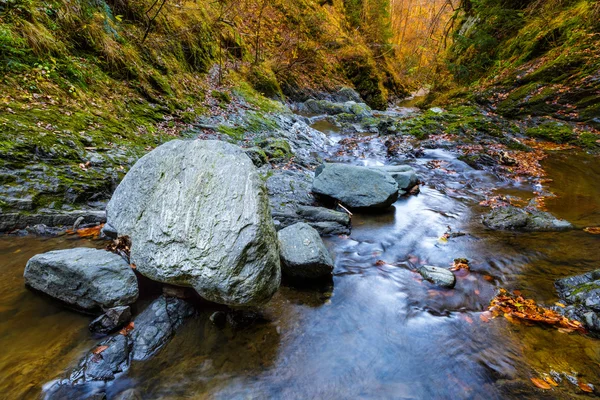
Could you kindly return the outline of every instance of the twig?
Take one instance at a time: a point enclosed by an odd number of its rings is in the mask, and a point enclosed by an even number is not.
[[[336,204],[351,216],[353,216],[352,212],[351,212],[345,207],[340,203],[338,201],[338,204]]]

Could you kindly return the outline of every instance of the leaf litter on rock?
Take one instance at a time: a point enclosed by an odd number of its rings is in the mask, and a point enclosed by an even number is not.
[[[534,300],[524,298],[519,292],[511,294],[506,289],[500,289],[498,295],[492,300],[488,309],[492,313],[494,317],[502,316],[515,324],[520,321],[525,322],[531,322],[553,326],[559,329],[563,332],[572,332],[576,331],[584,334],[588,332],[579,321],[571,320],[555,311],[538,305]]]

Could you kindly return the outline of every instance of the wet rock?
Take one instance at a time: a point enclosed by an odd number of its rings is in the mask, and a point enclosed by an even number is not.
[[[107,251],[88,248],[76,248],[72,249],[52,251],[34,256],[28,262],[25,268],[24,275],[26,285],[77,308],[87,311],[94,312],[103,309],[131,304],[137,300],[138,294],[137,278],[128,264],[119,256]]]
[[[392,176],[398,185],[399,190],[408,191],[418,183],[418,178],[413,168],[409,166],[405,165],[397,165],[391,166],[370,167],[380,171],[385,172]]]
[[[315,279],[330,275],[333,270],[333,261],[318,232],[306,223],[298,223],[278,231],[278,236],[280,244],[280,248],[282,271],[284,275],[291,278],[308,279]]]
[[[426,266],[428,265],[420,267],[418,271],[424,279],[429,281],[439,286],[447,288],[454,288],[456,281],[455,275],[447,269],[442,268],[433,266]]]
[[[185,320],[194,314],[194,307],[184,300],[162,296],[155,300],[140,314],[135,318],[133,330],[127,334],[116,334],[101,341],[86,353],[73,370],[68,374],[68,378],[54,382],[47,390],[45,394],[45,399],[105,399],[106,383],[111,381],[128,370],[133,360],[147,360],[158,352],[171,339],[175,332]]]
[[[226,313],[226,321],[234,330],[238,330],[246,328],[255,324],[258,324],[268,322],[268,321],[262,313],[256,311],[246,310],[233,310]]]
[[[387,208],[398,199],[398,186],[395,180],[388,174],[371,168],[351,165],[326,163],[317,169],[312,190],[317,195],[338,200],[345,205],[352,208]]]
[[[491,156],[484,153],[479,154],[471,155],[463,155],[458,157],[458,159],[464,162],[473,168],[479,170],[483,170],[489,167],[497,166],[498,161]]]
[[[563,278],[556,281],[555,285],[561,298],[570,304],[580,304],[596,311],[600,311],[600,268],[580,275]]]
[[[227,322],[227,314],[223,311],[217,311],[212,314],[209,318],[212,323],[219,328],[221,328],[225,326]]]
[[[87,353],[70,375],[69,382],[76,384],[93,381],[107,381],[114,380],[117,374],[121,373],[129,368],[129,358],[132,347],[132,342],[128,336],[118,334],[102,341]]]
[[[220,141],[193,141],[173,140],[159,147],[139,160],[129,172],[116,190],[107,207],[108,223],[116,229],[119,235],[131,238],[131,262],[137,265],[137,271],[151,279],[165,283],[191,286],[204,298],[214,302],[230,305],[257,305],[268,301],[280,285],[280,269],[276,237],[264,183],[250,159],[239,147]]]
[[[349,234],[350,230],[350,219],[347,214],[321,207],[314,206],[315,199],[311,193],[313,177],[311,172],[285,170],[274,170],[269,172],[266,184],[269,196],[272,216],[275,222],[276,229],[281,229],[299,222],[306,222],[323,235]]]
[[[502,207],[497,207],[483,217],[483,222],[488,228],[496,230],[511,230],[534,231],[554,231],[571,229],[572,225],[568,222],[564,220],[560,220],[551,215],[550,213],[537,210],[531,207],[524,208],[520,208],[510,205]]]
[[[107,398],[103,384],[99,385],[71,385],[67,379],[63,382],[56,382],[44,393],[43,400],[106,400]]]
[[[373,115],[370,107],[363,103],[359,103],[352,101],[341,103],[337,103],[326,100],[320,100],[310,99],[303,104],[301,108],[304,111],[316,114],[325,114],[329,115],[346,114],[353,114],[362,117],[369,117]]]
[[[191,304],[184,300],[178,298],[161,296],[153,302],[140,314],[136,317],[134,329],[130,335],[133,342],[132,355],[133,360],[144,360],[148,359],[158,352],[172,337],[179,326],[188,318],[194,314],[194,309]]]
[[[560,298],[569,306],[563,309],[556,309],[568,317],[578,320],[584,324],[588,329],[600,331],[600,268],[580,275],[563,278],[556,281],[555,284]]]
[[[320,156],[325,153],[330,143],[330,141],[324,133],[310,127],[302,117],[291,114],[280,114],[272,117],[272,120],[277,127],[275,130],[270,130],[267,134],[271,137],[285,140],[288,144],[294,156],[294,163],[301,166],[313,168],[322,162]]]
[[[66,226],[71,227],[78,219],[83,218],[82,223],[88,224],[95,223],[103,223],[106,219],[106,215],[104,211],[92,210],[79,210],[75,211],[53,212],[28,214],[16,213],[0,213],[0,232],[5,232],[20,229],[24,229],[30,226],[40,225],[44,225],[48,227],[57,227]]]
[[[350,216],[345,212],[340,212],[322,207],[304,206],[297,206],[297,213],[303,221],[318,231],[320,235],[336,235],[349,234],[351,221]]]
[[[107,334],[115,331],[121,328],[131,320],[131,310],[129,306],[121,306],[119,307],[114,307],[109,309],[103,314],[91,322],[89,326],[90,331],[98,333]]]

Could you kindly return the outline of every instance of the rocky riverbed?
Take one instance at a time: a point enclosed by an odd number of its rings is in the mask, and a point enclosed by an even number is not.
[[[348,102],[310,101],[294,108],[305,115],[278,113],[265,115],[242,109],[233,115],[203,117],[188,134],[192,142],[170,142],[141,159],[108,205],[107,235],[128,235],[133,243],[125,271],[138,277],[141,293],[108,300],[100,308],[131,306],[132,313],[121,318],[117,310],[100,317],[108,325],[103,340],[86,339],[71,358],[63,357],[60,369],[32,379],[32,394],[45,382],[48,398],[125,398],[125,394],[144,398],[183,397],[192,392],[215,397],[312,397],[343,398],[363,392],[366,398],[396,397],[451,397],[455,398],[536,396],[536,389],[528,382],[529,376],[556,373],[566,383],[554,390],[557,397],[571,398],[580,394],[577,382],[594,382],[598,346],[594,339],[479,318],[498,288],[518,289],[548,305],[558,302],[553,280],[593,269],[599,260],[594,250],[598,239],[581,228],[597,224],[598,196],[591,182],[600,174],[597,158],[580,153],[559,153],[543,161],[547,154],[517,132],[498,138],[494,126],[517,126],[480,113],[471,124],[456,122],[455,111],[401,109],[376,112],[353,99]],[[592,330],[597,329],[595,279],[593,275],[557,283],[566,314],[585,323]],[[79,288],[50,291],[34,268],[41,264],[31,261],[30,273],[43,282],[26,281],[31,287],[89,313],[98,303],[85,302]],[[588,165],[575,186],[568,176],[553,175],[571,165]],[[10,333],[10,325],[24,320],[18,302],[8,301],[7,309],[17,314],[1,330]],[[470,271],[448,271],[455,257],[470,259]],[[78,270],[55,262],[52,266],[85,283]],[[55,233],[61,228],[39,226],[29,231]],[[440,132],[436,128],[457,124],[462,131]],[[18,292],[20,297],[49,301],[33,293]],[[64,237],[53,241],[59,247],[73,247]],[[556,350],[554,342],[565,347],[549,359],[545,355]],[[15,237],[17,246],[36,239]],[[7,242],[5,253],[22,251]],[[448,384],[435,387],[426,383],[431,379]],[[584,352],[585,357],[574,359],[570,351]],[[100,242],[83,242],[84,246],[105,246]],[[102,282],[90,277],[95,290]],[[202,156],[205,146],[218,146]],[[211,159],[211,155],[222,153],[230,156]],[[85,218],[77,224],[96,223]],[[278,287],[281,272],[285,286]]]

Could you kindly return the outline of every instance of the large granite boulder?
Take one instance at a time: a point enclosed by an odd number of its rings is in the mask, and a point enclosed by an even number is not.
[[[278,231],[281,253],[282,271],[284,275],[292,278],[307,279],[315,279],[331,275],[333,268],[333,261],[318,232],[306,223],[297,223]]]
[[[392,205],[398,198],[398,185],[392,176],[383,171],[367,167],[357,166],[347,164],[325,163],[316,170],[312,191],[317,195],[338,200],[345,205],[352,208],[386,208]]]
[[[95,312],[112,307],[123,306],[134,303],[138,296],[138,289],[137,278],[128,263],[121,257],[108,251],[89,248],[76,248],[65,250],[58,250],[36,255],[29,260],[25,268],[24,277],[26,285],[84,311]]]
[[[276,234],[263,181],[249,157],[237,146],[219,141],[194,141],[172,140],[141,158],[132,168],[118,187],[107,207],[107,223],[122,236],[129,236],[131,240],[131,262],[137,266],[137,271],[153,280],[176,285],[191,286],[204,298],[214,302],[230,305],[259,305],[268,301],[280,285],[280,267]]]
[[[537,210],[532,207],[521,208],[510,205],[506,206],[498,207],[494,209],[487,214],[483,216],[483,222],[488,228],[496,230],[544,231],[555,231],[571,229],[572,225],[568,221],[557,219],[550,213]]]

